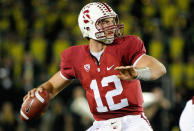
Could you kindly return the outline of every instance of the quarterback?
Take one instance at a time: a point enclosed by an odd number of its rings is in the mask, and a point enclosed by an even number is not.
[[[38,87],[31,90],[24,98],[24,100],[28,97],[33,97],[36,90],[42,91],[43,90],[47,90],[52,98],[54,97],[76,78],[80,81],[85,90],[90,110],[95,120],[92,126],[87,130],[90,131],[151,131],[152,129],[146,117],[145,117],[142,105],[143,101],[141,85],[139,80],[143,80],[148,81],[157,79],[166,73],[166,69],[163,64],[151,56],[146,55],[146,50],[141,39],[136,36],[131,35],[125,36],[122,35],[125,26],[119,23],[119,19],[117,15],[110,6],[105,3],[97,2],[93,2],[84,6],[79,14],[78,23],[84,38],[88,38],[89,44],[78,46],[73,46],[63,51],[61,55],[61,60],[60,71],[57,73],[47,81]]]

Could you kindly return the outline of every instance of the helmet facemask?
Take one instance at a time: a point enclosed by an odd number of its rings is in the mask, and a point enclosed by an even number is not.
[[[96,25],[96,29],[100,32],[96,32],[95,35],[98,40],[99,41],[100,41],[106,44],[111,44],[115,39],[116,38],[121,37],[123,35],[124,25],[122,24],[118,24],[118,20],[117,17],[105,17],[105,18],[97,20]],[[106,22],[110,22],[106,19],[110,19],[108,18],[113,18],[113,20],[112,24],[106,24]],[[105,24],[103,24],[104,22],[105,20]]]

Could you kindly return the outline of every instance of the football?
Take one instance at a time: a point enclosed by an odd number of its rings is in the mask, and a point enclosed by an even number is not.
[[[20,110],[20,118],[25,121],[26,121],[39,118],[46,110],[49,104],[50,99],[49,97],[49,93],[46,91],[38,92],[37,90],[34,97],[28,97],[23,103]]]

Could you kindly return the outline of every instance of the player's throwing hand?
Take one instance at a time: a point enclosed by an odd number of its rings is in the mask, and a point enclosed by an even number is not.
[[[23,97],[23,101],[24,101],[29,97],[34,97],[35,95],[35,93],[38,89],[39,92],[43,92],[43,88],[39,87],[40,88],[35,88],[31,90]]]

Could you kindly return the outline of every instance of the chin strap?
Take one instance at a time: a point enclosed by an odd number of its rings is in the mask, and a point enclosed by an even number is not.
[[[114,39],[114,38],[110,39],[106,39],[103,41],[105,44],[109,44],[113,43]]]

